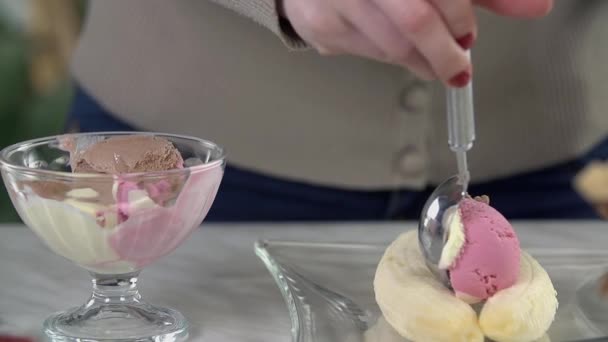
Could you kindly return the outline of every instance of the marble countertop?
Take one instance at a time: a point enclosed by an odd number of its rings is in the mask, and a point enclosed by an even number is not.
[[[205,225],[175,252],[143,271],[140,278],[140,289],[145,300],[154,304],[172,307],[182,312],[193,326],[192,341],[259,342],[290,342],[290,322],[280,293],[261,261],[254,255],[253,245],[257,239],[266,239],[331,242],[387,243],[405,230],[416,228],[412,222],[390,223],[372,223],[314,224],[275,224]],[[53,312],[80,305],[86,300],[90,290],[88,274],[74,265],[51,253],[35,236],[33,232],[20,225],[0,225],[0,320],[19,332],[37,334],[44,318]],[[599,221],[547,222],[514,222],[522,244],[526,248],[543,247],[603,249],[608,238],[608,223]]]

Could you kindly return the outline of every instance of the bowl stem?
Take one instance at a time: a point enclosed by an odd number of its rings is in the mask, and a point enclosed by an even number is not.
[[[185,341],[188,337],[188,324],[184,317],[177,311],[170,309],[153,306],[143,301],[137,287],[138,277],[138,272],[118,275],[106,275],[91,273],[93,280],[93,289],[92,294],[88,301],[80,307],[51,316],[44,322],[45,332],[51,341],[71,342],[92,341],[107,341],[168,342]]]

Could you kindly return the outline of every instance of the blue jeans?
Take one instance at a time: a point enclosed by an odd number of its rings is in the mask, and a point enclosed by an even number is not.
[[[394,191],[356,191],[306,184],[272,177],[228,165],[218,196],[208,216],[206,221],[327,221],[411,219],[417,220],[423,205],[432,190],[431,186],[421,191],[400,190]],[[598,159],[606,160],[608,156],[608,138],[580,158],[544,169],[483,183],[475,184],[470,187],[470,194],[489,194],[492,205],[510,219],[585,219],[598,218],[596,213],[572,188],[571,181],[578,171],[591,160]],[[67,130],[84,132],[99,131],[132,131],[137,129],[116,118],[78,86],[67,122]]]

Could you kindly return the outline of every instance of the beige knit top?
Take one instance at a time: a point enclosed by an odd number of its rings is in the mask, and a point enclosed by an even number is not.
[[[447,146],[444,94],[440,83],[422,83],[402,69],[354,57],[322,57],[311,51],[292,51],[303,44],[281,28],[273,0],[218,0],[214,2],[199,0],[109,0],[91,2],[91,11],[73,61],[73,70],[77,81],[115,115],[141,129],[189,134],[213,140],[227,147],[229,164],[292,180],[355,189],[417,188],[440,181],[456,171],[454,158]],[[474,51],[474,83],[477,126],[477,140],[469,156],[473,181],[483,181],[541,168],[571,159],[584,152],[606,135],[608,128],[608,42],[608,1],[558,1],[552,15],[537,21],[518,21],[480,12],[480,36]]]

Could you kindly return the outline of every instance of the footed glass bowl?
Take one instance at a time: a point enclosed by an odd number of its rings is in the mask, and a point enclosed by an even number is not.
[[[14,206],[22,219],[45,243],[51,250],[89,271],[93,280],[93,290],[89,301],[80,307],[53,315],[44,322],[44,332],[53,341],[173,341],[186,339],[188,335],[188,323],[180,313],[171,309],[155,307],[142,300],[137,287],[138,274],[146,266],[176,249],[201,223],[212,205],[222,178],[225,162],[223,149],[211,142],[191,137],[152,133],[95,133],[57,136],[23,142],[6,148],[0,154],[2,176]],[[173,143],[184,160],[184,168],[165,171],[118,174],[71,173],[69,150],[76,147],[80,152],[92,143],[111,137],[134,134],[162,137]],[[114,157],[117,163],[122,159],[115,152]]]
[[[292,342],[409,342],[397,334],[382,317],[374,297],[373,283],[376,267],[386,249],[386,245],[346,244],[342,243],[319,243],[280,241],[259,241],[255,247],[256,253],[264,262],[277,284],[285,300],[292,323]],[[541,341],[564,342],[608,341],[608,336],[591,324],[579,310],[575,295],[582,279],[606,267],[608,263],[608,251],[545,249],[527,250],[540,262],[550,275],[557,291],[560,305],[556,318],[548,333],[548,338]]]

